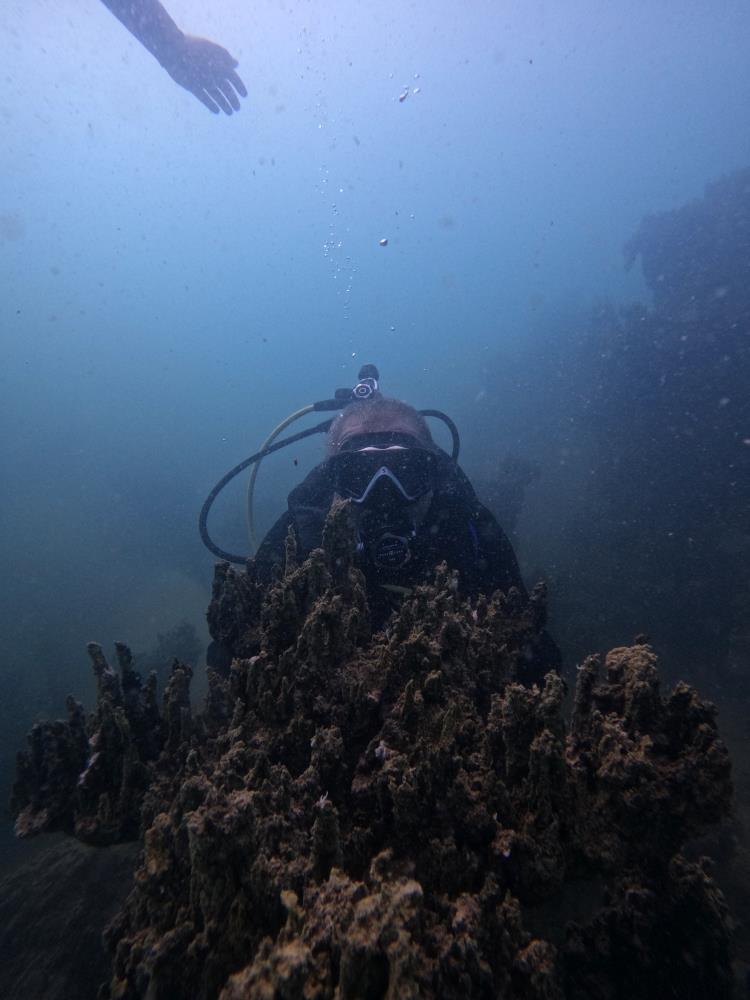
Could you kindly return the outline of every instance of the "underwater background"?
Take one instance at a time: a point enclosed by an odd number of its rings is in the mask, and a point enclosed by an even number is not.
[[[462,435],[462,465],[513,539],[527,581],[548,580],[551,622],[570,676],[583,655],[649,634],[668,681],[683,677],[720,705],[720,724],[734,757],[739,813],[748,805],[747,708],[750,649],[750,132],[749,9],[745,3],[397,3],[169,2],[169,11],[183,29],[217,40],[234,54],[249,94],[238,115],[214,117],[177,85],[96,0],[6,0],[0,13],[3,70],[0,208],[0,462],[3,472],[0,658],[0,794],[8,801],[16,752],[33,720],[62,713],[65,694],[94,695],[85,642],[127,641],[145,663],[188,651],[201,663],[213,560],[198,540],[197,515],[206,493],[226,470],[253,452],[285,415],[354,381],[361,363],[377,363],[385,393],[451,414]],[[287,492],[323,454],[319,437],[267,459],[258,478],[257,520],[262,533],[284,507]],[[211,533],[225,549],[246,551],[244,479],[225,491],[212,514]],[[6,809],[0,845],[6,868],[31,848],[15,843]]]

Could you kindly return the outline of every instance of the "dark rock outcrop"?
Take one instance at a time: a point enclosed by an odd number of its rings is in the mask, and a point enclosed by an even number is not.
[[[351,562],[352,525],[347,504],[333,505],[321,549],[297,567],[292,546],[284,577],[262,595],[250,576],[219,566],[210,613],[212,632],[235,652],[228,678],[212,674],[205,712],[191,715],[187,695],[189,671],[176,664],[161,713],[150,690],[134,680],[126,651],[119,649],[120,679],[95,655],[100,704],[85,728],[89,745],[82,795],[69,746],[80,747],[83,722],[77,710],[52,741],[34,731],[31,754],[22,759],[16,802],[25,830],[55,824],[90,840],[133,836],[137,806],[144,846],[133,891],[106,934],[114,956],[112,979],[103,995],[115,998],[375,998],[379,997],[656,998],[673,988],[682,999],[730,996],[729,916],[707,866],[680,855],[684,841],[727,814],[731,792],[729,759],[717,733],[714,710],[684,684],[663,697],[651,648],[642,643],[587,660],[578,672],[572,722],[564,715],[565,684],[550,672],[541,688],[518,684],[525,655],[544,625],[543,595],[498,594],[472,603],[460,598],[453,575],[441,567],[433,585],[416,589],[384,631],[371,635],[363,579]],[[555,940],[531,929],[540,906],[554,925],[555,907],[584,883],[597,885],[590,902]],[[91,741],[98,733],[101,764],[92,770]],[[71,778],[53,792],[49,782],[57,769]]]

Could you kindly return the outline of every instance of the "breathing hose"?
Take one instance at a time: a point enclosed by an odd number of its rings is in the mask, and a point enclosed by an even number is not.
[[[247,494],[247,520],[248,532],[251,548],[251,556],[258,546],[255,530],[253,502],[255,484],[263,455],[254,464],[248,485]],[[277,425],[261,446],[260,453],[264,452],[273,442],[283,430],[293,422],[315,409],[314,404],[310,404],[293,413]]]
[[[250,541],[253,552],[257,549],[253,505],[254,490],[260,463],[267,456],[281,449],[318,433],[327,433],[334,419],[328,419],[317,425],[277,441],[277,437],[291,424],[299,418],[312,412],[339,411],[352,402],[379,396],[379,375],[375,365],[365,365],[360,370],[357,383],[353,389],[337,389],[334,398],[319,401],[303,407],[291,414],[278,424],[264,442],[260,450],[233,468],[215,485],[202,506],[199,517],[199,530],[202,541],[210,551],[223,560],[243,565],[249,557],[228,552],[215,544],[208,533],[207,524],[208,515],[218,495],[230,481],[250,466],[254,466],[247,489],[247,522]],[[434,409],[419,410],[420,416],[440,419],[447,426],[452,438],[451,458],[455,462],[458,458],[461,443],[455,423],[442,411]]]
[[[262,449],[237,465],[218,482],[207,497],[201,509],[199,517],[199,530],[200,536],[205,546],[222,560],[238,564],[245,564],[248,557],[230,553],[216,545],[210,537],[207,528],[207,518],[215,499],[228,483],[249,466],[260,461],[268,455],[305,438],[317,433],[326,433],[333,421],[329,419],[320,424],[283,439]]]

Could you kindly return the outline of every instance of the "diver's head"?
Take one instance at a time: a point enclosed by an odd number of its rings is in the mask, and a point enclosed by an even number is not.
[[[429,506],[436,483],[438,468],[437,449],[423,417],[409,405],[393,399],[379,398],[349,405],[332,424],[328,439],[328,452],[337,494],[353,501],[360,537],[360,549],[368,555],[374,565],[382,569],[398,569],[411,559],[413,542]]]
[[[406,403],[392,398],[381,397],[350,404],[334,419],[328,433],[326,448],[327,458],[343,450],[359,450],[358,446],[367,436],[378,435],[382,441],[385,434],[399,435],[406,439],[406,446],[413,446],[435,451],[436,447],[424,417],[415,409]]]

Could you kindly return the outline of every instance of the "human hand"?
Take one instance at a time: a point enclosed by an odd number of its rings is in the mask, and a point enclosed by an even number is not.
[[[235,71],[238,63],[225,48],[207,39],[183,34],[181,46],[163,65],[174,81],[194,95],[213,113],[218,114],[221,109],[228,115],[240,110],[240,103],[237,94],[243,98],[247,96],[247,91],[240,77]]]

